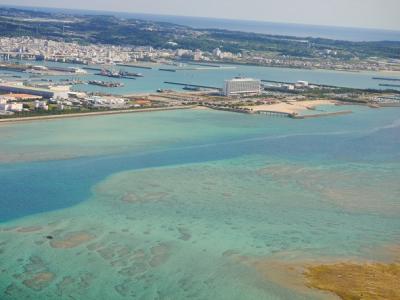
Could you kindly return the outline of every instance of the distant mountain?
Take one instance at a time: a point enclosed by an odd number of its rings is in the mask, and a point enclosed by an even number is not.
[[[54,40],[75,41],[81,43],[98,43],[120,45],[151,46],[155,48],[184,48],[193,50],[198,49],[206,51],[210,51],[218,47],[226,51],[235,53],[245,51],[254,51],[267,52],[296,57],[319,58],[327,51],[334,51],[338,53],[337,58],[344,60],[356,58],[378,57],[391,58],[400,58],[400,41],[370,42],[354,42],[315,38],[292,37],[216,29],[197,29],[186,26],[169,23],[144,20],[126,17],[118,17],[110,15],[88,15],[58,12],[43,12],[43,11],[2,7],[0,11],[0,36],[29,36]]]

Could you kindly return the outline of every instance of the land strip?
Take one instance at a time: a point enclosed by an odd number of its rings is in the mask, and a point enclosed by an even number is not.
[[[0,119],[0,124],[9,123],[29,121],[47,120],[56,119],[83,117],[91,116],[108,115],[132,113],[149,112],[164,111],[184,109],[191,109],[197,107],[194,105],[187,105],[185,106],[177,106],[154,108],[132,109],[120,110],[116,110],[95,112],[73,113],[58,115],[35,116],[31,117],[9,118]]]

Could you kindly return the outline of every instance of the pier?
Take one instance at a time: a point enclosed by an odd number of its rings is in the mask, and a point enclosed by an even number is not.
[[[374,77],[371,79],[375,80],[390,81],[400,81],[400,78],[396,78],[382,77]]]
[[[278,81],[272,80],[262,79],[259,81],[269,83],[283,84],[292,85],[296,84],[296,82],[292,82]],[[309,81],[309,85],[318,86],[318,87],[335,88],[347,88],[345,87],[330,85],[322,84],[318,84],[310,82]]]
[[[152,69],[152,67],[144,66],[137,65],[127,64],[115,64],[118,66],[129,67],[143,69],[148,69],[148,70]]]
[[[227,67],[222,66],[220,67],[203,67],[185,68],[178,69],[176,70],[183,71],[194,71],[211,70],[223,70],[236,69],[236,67],[232,67],[226,66]]]
[[[188,62],[190,61],[186,62],[185,63],[189,65],[200,66],[206,67],[221,68],[221,66],[219,65],[212,64],[200,63]]]
[[[400,84],[381,84],[383,83],[379,84],[379,86],[386,87],[391,87],[400,88]]]
[[[283,112],[273,111],[261,110],[263,111],[258,111],[255,113],[273,117],[293,117],[297,115],[288,113]]]
[[[230,69],[234,69],[237,67],[222,67],[224,66],[219,67],[207,66],[208,67],[202,66],[198,67],[180,68],[175,69],[171,68],[159,68],[159,71],[175,72],[180,71],[196,71],[213,70],[219,70]]]
[[[270,80],[262,79],[259,81],[269,83],[285,84],[295,84],[291,82],[278,81]]]
[[[256,111],[256,112],[246,109],[228,107],[224,107],[213,105],[204,105],[207,107],[215,110],[219,110],[240,113],[253,114],[257,114],[266,116],[271,117],[286,118],[299,119],[303,119],[323,117],[342,115],[349,114],[353,113],[353,112],[349,110],[345,111],[331,112],[321,113],[306,115],[300,115],[296,113],[291,113],[276,111],[267,111],[269,110]]]
[[[101,74],[102,73],[96,73],[95,75],[99,76],[112,78],[123,79],[127,79],[136,80],[136,78],[135,77],[125,76],[119,75],[117,76]]]
[[[239,113],[241,113],[250,114],[254,112],[251,112],[251,111],[247,109],[235,108],[223,106],[213,105],[207,104],[203,104],[203,106],[214,110],[225,111]]]
[[[321,117],[332,116],[350,114],[353,112],[349,110],[345,111],[331,112],[321,113],[306,115],[301,115],[294,113],[289,113],[274,111],[270,111],[262,110],[264,111],[259,111],[255,113],[265,115],[271,117],[288,117],[294,119],[304,119]]]
[[[96,71],[101,71],[102,69],[101,68],[91,67],[84,67],[81,69]]]
[[[178,71],[176,69],[164,68],[159,68],[159,71],[174,72]]]
[[[209,86],[200,85],[184,83],[176,82],[165,81],[164,83],[166,84],[177,85],[187,87],[199,88],[212,89],[220,90],[220,88],[219,87]]]
[[[295,119],[304,119],[322,117],[333,116],[349,114],[353,113],[352,111],[348,110],[346,111],[330,112],[314,114],[309,115],[305,115],[289,114],[288,118],[289,117]]]
[[[0,64],[0,70],[12,71],[17,72],[23,72],[29,69],[30,68],[26,65],[12,64],[5,63],[7,64]]]

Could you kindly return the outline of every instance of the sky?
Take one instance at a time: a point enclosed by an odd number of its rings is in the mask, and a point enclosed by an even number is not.
[[[161,14],[220,18],[277,22],[352,27],[374,28],[400,30],[400,0],[88,0],[84,1],[80,0],[0,0],[0,4],[23,6],[54,7],[61,8],[132,12],[138,13]]]

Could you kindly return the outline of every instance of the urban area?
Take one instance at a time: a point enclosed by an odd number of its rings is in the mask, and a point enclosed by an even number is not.
[[[281,82],[241,76],[226,78],[222,86],[210,86],[198,84],[164,81],[177,89],[167,89],[159,88],[153,93],[144,93],[112,94],[112,88],[123,87],[125,83],[115,80],[122,79],[137,79],[144,76],[141,72],[123,71],[121,67],[131,67],[139,69],[151,69],[166,73],[181,70],[189,70],[234,68],[235,63],[243,62],[245,54],[224,52],[217,48],[211,52],[195,51],[184,49],[155,49],[151,46],[129,47],[93,44],[85,45],[26,37],[0,38],[0,70],[4,72],[0,77],[0,118],[21,117],[43,117],[51,115],[65,115],[75,113],[91,113],[120,112],[121,110],[185,108],[199,105],[215,109],[246,113],[256,113],[301,118],[335,114],[350,113],[345,108],[323,113],[315,111],[315,106],[326,104],[342,106],[348,103],[366,105],[373,108],[400,105],[399,86],[395,79],[388,77],[377,78],[387,90],[366,90],[316,84],[303,80],[295,82]],[[108,87],[107,93],[95,92],[85,92],[74,88],[77,85],[88,85]],[[389,66],[371,63],[367,68],[373,70]],[[247,63],[256,62],[256,57],[246,58]],[[299,67],[327,67],[303,64]],[[276,61],[271,64],[282,64],[286,63]],[[296,66],[296,62],[291,61],[290,66]],[[330,56],[336,53],[325,53]],[[99,79],[91,79],[96,75]]]

